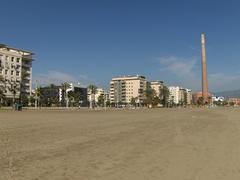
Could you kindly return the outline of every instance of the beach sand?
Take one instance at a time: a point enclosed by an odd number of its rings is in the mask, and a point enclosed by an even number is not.
[[[195,109],[162,109],[140,110],[109,110],[105,111],[75,110],[26,110],[21,112],[5,111],[0,111],[0,180],[8,180],[102,180],[172,180],[240,180],[240,109],[229,108],[201,109]]]

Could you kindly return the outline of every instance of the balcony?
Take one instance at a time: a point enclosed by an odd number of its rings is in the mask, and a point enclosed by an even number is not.
[[[28,61],[32,61],[33,60],[32,55],[23,55],[22,58],[23,62],[24,60]]]
[[[32,66],[32,64],[30,63],[22,63],[22,66],[27,68],[31,68]]]

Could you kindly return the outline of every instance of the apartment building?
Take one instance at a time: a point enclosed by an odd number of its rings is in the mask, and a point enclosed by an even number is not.
[[[186,89],[182,88],[180,88],[179,91],[179,105],[186,105],[187,99],[187,94]]]
[[[193,104],[193,97],[192,90],[188,89],[186,89],[186,94],[187,92],[186,99],[187,103],[186,101],[187,105],[189,105]]]
[[[177,87],[173,86],[170,86],[169,88],[169,92],[170,96],[169,94],[169,100],[173,102],[173,103],[177,105],[177,103],[178,105],[180,100],[179,97],[181,97],[180,94],[180,87],[176,86]]]
[[[110,102],[110,95],[109,91],[106,91],[104,94],[105,103],[106,102]]]
[[[150,87],[155,91],[157,97],[158,96],[161,100],[163,96],[163,91],[164,85],[163,81],[151,81],[150,83]]]
[[[103,96],[103,98],[105,93],[104,90],[101,88],[97,88],[97,91],[95,95],[95,102],[99,103],[98,102],[98,100],[100,96]]]
[[[188,105],[192,104],[192,91],[189,89],[183,88],[176,86],[177,87],[173,86],[171,86],[169,87],[170,99],[174,104],[179,105]]]
[[[110,83],[110,102],[113,103],[117,104],[120,103],[124,103],[128,104],[130,103],[132,98],[135,98],[136,103],[143,103],[143,101],[145,98],[144,91],[146,90],[147,82],[145,77],[137,75],[138,76],[127,76],[112,78],[112,80]]]
[[[13,48],[3,44],[0,44],[0,76],[4,79],[4,83],[1,84],[5,87],[5,94],[7,99],[11,99],[15,96],[16,100],[20,95],[20,91],[22,96],[30,96],[32,92],[32,69],[33,53],[28,51],[26,51],[21,49]],[[12,90],[15,89],[15,92]]]

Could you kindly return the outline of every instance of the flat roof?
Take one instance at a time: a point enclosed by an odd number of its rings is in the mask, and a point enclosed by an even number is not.
[[[28,53],[32,55],[33,55],[35,54],[29,51],[17,48],[11,47],[7,46],[9,45],[3,44],[0,43],[0,48],[4,48],[17,51],[20,51],[24,53]]]
[[[145,76],[138,75],[134,76],[132,76],[128,75],[130,76],[125,76],[113,77],[112,80],[120,80],[125,79],[123,80],[137,79],[146,79]]]

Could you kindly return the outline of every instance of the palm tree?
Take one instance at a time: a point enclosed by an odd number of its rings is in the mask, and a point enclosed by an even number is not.
[[[136,98],[132,97],[130,101],[130,104],[135,107],[136,107]]]
[[[11,86],[8,86],[9,93],[10,92],[11,92],[13,96],[13,100],[12,103],[13,107],[14,107],[16,100],[16,96],[17,94],[20,90],[20,83],[11,79],[12,80],[8,80],[8,84]]]
[[[66,104],[66,107],[68,107],[68,103],[69,101],[68,96],[68,92],[66,91],[70,88],[70,84],[66,82],[64,84],[63,82],[61,86],[63,97],[63,99]]]
[[[95,100],[95,95],[97,92],[97,87],[94,85],[90,85],[89,84],[88,89],[90,93],[90,106],[91,110],[94,106],[93,107],[93,103]]]
[[[36,88],[35,93],[35,108],[39,107],[40,103],[41,93],[41,88],[37,87],[39,88]]]
[[[78,102],[79,104],[80,100],[80,92],[69,91],[68,94],[68,98],[70,102],[72,107],[73,107],[76,102]]]
[[[5,92],[5,85],[4,87],[5,81],[4,79],[1,75],[0,78],[0,108],[2,104],[4,99],[5,99],[5,95],[4,90]]]
[[[105,99],[103,94],[101,94],[98,98],[98,106],[104,107]]]
[[[149,108],[150,104],[152,107],[154,98],[156,95],[156,94],[155,90],[150,87],[151,86],[147,86],[146,91],[145,89],[145,94],[146,100],[145,98],[145,103]]]
[[[162,104],[162,105],[166,107],[168,105],[169,97],[170,93],[168,87],[164,85],[162,89],[161,90],[161,96],[160,100]]]
[[[21,74],[21,82],[19,84],[19,94],[20,92],[19,97],[19,103],[22,102],[23,97],[24,99],[23,95],[24,91],[23,93],[25,83],[26,77],[28,77],[27,71],[24,69],[22,69]],[[26,96],[25,97],[26,99]]]
[[[55,107],[59,102],[59,97],[57,96],[50,96],[49,99],[49,105],[52,106],[54,105]],[[51,84],[47,87],[49,88],[49,92],[51,93],[58,92],[59,88],[54,84]]]
[[[153,107],[157,107],[160,103],[160,98],[158,96],[154,96],[152,102]]]

